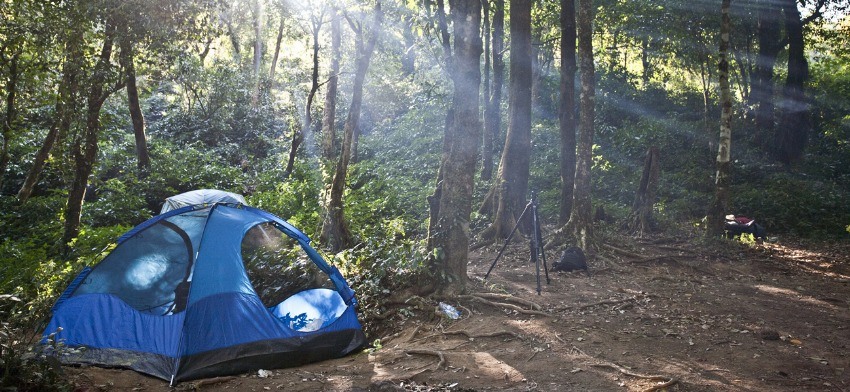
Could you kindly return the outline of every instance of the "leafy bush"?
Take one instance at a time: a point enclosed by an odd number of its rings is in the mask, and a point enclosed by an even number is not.
[[[734,213],[751,216],[764,225],[769,232],[786,232],[806,237],[832,237],[842,234],[844,226],[850,219],[850,212],[846,207],[850,202],[850,196],[847,191],[833,184],[783,172],[779,172],[771,175],[758,182],[734,185],[731,190],[734,195],[732,208]]]
[[[0,390],[19,391],[72,391],[73,387],[64,376],[61,369],[56,361],[46,361],[35,357],[29,350],[33,342],[28,328],[22,325],[22,319],[27,319],[26,304],[16,296],[8,294],[0,294]]]

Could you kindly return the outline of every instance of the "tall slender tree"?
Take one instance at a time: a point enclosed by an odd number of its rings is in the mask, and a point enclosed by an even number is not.
[[[375,47],[382,30],[383,14],[380,1],[375,4],[373,22],[370,31],[365,31],[362,24],[347,17],[348,22],[355,34],[356,57],[352,97],[347,119],[345,124],[342,147],[333,178],[326,212],[321,231],[321,239],[332,251],[337,252],[350,246],[352,242],[351,234],[346,221],[344,213],[343,195],[349,166],[351,159],[353,138],[359,123],[365,79]]]
[[[809,77],[809,69],[805,54],[805,44],[803,28],[803,22],[795,0],[782,0],[782,6],[784,17],[784,22],[788,45],[788,65],[785,83],[782,89],[782,98],[779,103],[780,109],[779,126],[775,129],[776,152],[778,160],[787,166],[801,159],[808,139],[809,130],[811,126],[810,121],[809,105],[805,92],[805,84]]]
[[[324,21],[325,7],[317,14],[313,14],[310,21],[311,25],[312,47],[312,59],[311,86],[307,96],[301,128],[294,130],[291,145],[289,156],[284,172],[284,176],[288,177],[292,172],[298,149],[310,132],[313,126],[312,111],[313,102],[319,87],[318,77],[319,71],[319,34]]]
[[[97,61],[88,80],[88,93],[86,103],[86,119],[84,131],[74,140],[71,150],[74,163],[74,175],[71,183],[64,216],[64,230],[61,242],[63,246],[67,246],[79,233],[83,201],[85,197],[88,182],[94,166],[97,155],[99,134],[101,130],[100,113],[104,103],[109,96],[123,86],[123,82],[111,83],[110,76],[113,72],[111,61],[116,32],[116,24],[110,17],[106,17],[102,45]]]
[[[334,156],[336,149],[336,105],[341,53],[341,27],[340,16],[336,7],[332,7],[331,12],[331,40],[330,57],[331,59],[328,78],[327,80],[322,123],[322,155],[327,160],[331,160]]]
[[[511,43],[509,97],[509,126],[498,172],[498,180],[494,186],[497,206],[493,224],[484,233],[484,237],[502,239],[506,238],[519,217],[525,203],[529,177],[531,142],[531,109],[532,99],[531,95],[532,75],[531,10],[533,2],[529,0],[510,0],[510,25]]]
[[[575,182],[576,160],[576,127],[575,104],[575,74],[577,69],[576,58],[576,38],[575,0],[561,0],[560,21],[561,34],[560,47],[561,56],[560,69],[561,77],[559,91],[560,95],[559,114],[560,138],[560,170],[561,184],[559,218],[559,223],[563,225],[568,221],[572,208],[573,190]]]
[[[120,64],[123,69],[126,82],[128,105],[134,132],[136,153],[137,155],[137,166],[140,177],[144,177],[150,168],[150,159],[148,151],[145,119],[141,107],[136,78],[135,59],[134,38],[126,27],[119,40],[119,60]]]
[[[490,53],[484,53],[492,57],[492,81],[486,103],[484,115],[484,135],[481,179],[487,181],[491,180],[494,164],[493,160],[495,143],[501,132],[501,113],[502,90],[505,66],[503,61],[505,8],[504,0],[494,0],[493,5],[493,13],[491,47]]]
[[[721,21],[719,55],[719,75],[721,114],[720,119],[720,136],[718,145],[717,168],[715,179],[715,194],[708,215],[708,235],[713,236],[718,236],[723,233],[725,215],[728,210],[729,198],[729,178],[731,167],[731,142],[732,98],[729,77],[729,50],[731,30],[730,4],[732,0],[723,0],[721,4]]]
[[[579,246],[584,249],[588,249],[592,234],[591,172],[594,131],[595,105],[595,71],[592,46],[593,7],[592,0],[578,0],[577,20],[578,57],[581,88],[580,97],[580,112],[577,149],[576,172],[572,208],[570,218],[567,224],[567,233],[572,234]]]
[[[431,266],[440,278],[439,290],[448,295],[465,291],[470,234],[469,229],[474,178],[480,144],[481,128],[479,117],[479,89],[481,81],[480,58],[482,51],[482,42],[479,34],[481,21],[481,4],[479,0],[452,0],[451,5],[451,17],[454,35],[454,49],[450,63],[450,75],[454,85],[451,108],[447,116],[446,138],[452,141],[444,153],[441,165],[442,180],[437,214],[432,211],[432,217],[436,216],[437,221],[429,232],[429,249],[432,255]]]
[[[757,31],[758,53],[756,57],[751,97],[751,103],[754,107],[754,117],[756,129],[755,134],[756,141],[763,147],[769,147],[769,140],[773,138],[774,128],[774,68],[777,57],[783,46],[780,39],[781,27],[781,9],[775,0],[759,0],[757,12]]]

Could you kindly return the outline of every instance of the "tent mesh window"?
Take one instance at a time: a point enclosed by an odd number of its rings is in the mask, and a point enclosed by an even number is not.
[[[178,311],[175,307],[178,297],[177,288],[190,277],[194,253],[191,239],[181,227],[166,220],[162,220],[131,237],[117,247],[101,262],[92,271],[75,292],[74,296],[95,293],[113,294],[138,311],[156,315],[162,315]]]
[[[336,289],[327,274],[321,271],[309,258],[297,242],[284,234],[270,223],[264,223],[252,227],[243,238],[241,246],[241,253],[247,274],[256,292],[266,307],[274,306],[295,294],[309,289],[320,288]]]

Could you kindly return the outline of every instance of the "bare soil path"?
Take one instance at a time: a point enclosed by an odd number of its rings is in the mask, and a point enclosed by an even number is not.
[[[447,301],[462,312],[459,320],[451,320],[436,312],[436,301],[420,300],[419,305],[400,308],[379,327],[380,347],[343,358],[295,368],[184,383],[173,389],[215,391],[487,391],[850,391],[850,242],[805,244],[794,242],[746,246],[734,243],[706,245],[662,238],[654,239],[629,239],[603,246],[591,262],[591,273],[555,273],[537,296],[534,265],[528,263],[528,244],[517,243],[509,248],[487,281],[481,280],[495,256],[495,246],[471,253],[469,295]],[[172,390],[166,383],[131,371],[91,368],[65,368],[81,391],[111,391]],[[557,256],[547,252],[550,262]]]

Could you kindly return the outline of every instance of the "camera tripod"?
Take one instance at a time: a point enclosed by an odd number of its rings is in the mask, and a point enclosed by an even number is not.
[[[542,244],[542,236],[538,214],[536,195],[532,193],[531,198],[520,215],[514,227],[506,239],[504,244],[493,261],[483,279],[486,280],[500,258],[528,212],[531,211],[532,232],[530,238],[530,244],[531,262],[535,263],[537,286],[537,293],[541,296],[541,278],[540,274],[541,260],[543,265],[547,286],[550,282],[545,254]]]

